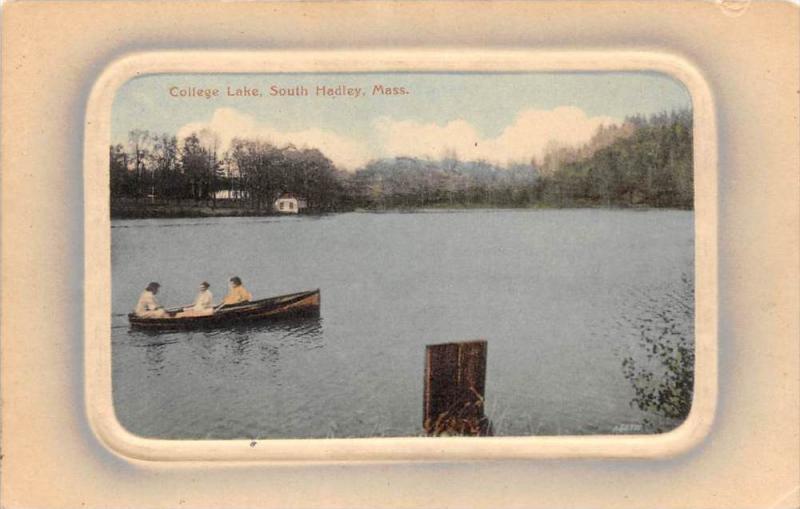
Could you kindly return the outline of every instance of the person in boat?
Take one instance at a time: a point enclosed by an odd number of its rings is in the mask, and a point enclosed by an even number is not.
[[[167,316],[167,312],[165,310],[158,302],[155,296],[158,292],[160,287],[160,284],[156,282],[150,282],[147,286],[145,290],[141,293],[135,309],[135,314],[140,317],[149,318],[162,318]]]
[[[198,294],[192,306],[185,307],[181,312],[177,313],[176,317],[193,316],[204,316],[214,314],[213,295],[209,289],[210,287],[209,282],[203,281],[200,286]]]
[[[241,279],[237,276],[235,276],[230,279],[230,289],[228,293],[224,298],[220,306],[218,307],[233,305],[251,301],[252,299],[252,295],[243,285]]]

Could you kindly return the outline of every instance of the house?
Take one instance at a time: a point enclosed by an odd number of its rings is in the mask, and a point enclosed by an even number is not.
[[[306,204],[305,200],[294,195],[288,192],[283,192],[276,200],[274,203],[274,209],[276,212],[288,214],[297,214],[301,208],[305,208]]]
[[[215,191],[214,196],[215,200],[229,200],[242,199],[246,198],[246,194],[243,190],[235,189],[223,189]]]

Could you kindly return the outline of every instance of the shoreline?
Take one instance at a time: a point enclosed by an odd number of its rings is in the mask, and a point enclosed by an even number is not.
[[[573,210],[584,209],[646,211],[655,210],[670,210],[693,211],[693,208],[670,207],[661,207],[649,205],[620,205],[574,204],[561,206],[544,204],[534,204],[521,207],[506,207],[481,205],[467,206],[392,207],[384,208],[357,208],[339,210],[302,212],[298,214],[284,214],[271,211],[252,209],[197,207],[134,207],[112,210],[110,216],[112,220],[199,218],[230,217],[268,217],[319,216],[331,214],[352,213],[423,213],[428,212],[451,211],[490,210],[496,211],[549,210]]]

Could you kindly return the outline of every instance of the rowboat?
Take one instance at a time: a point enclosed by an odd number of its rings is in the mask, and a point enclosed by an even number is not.
[[[127,315],[132,328],[148,330],[179,330],[219,328],[266,321],[274,321],[309,316],[318,316],[320,311],[320,289],[295,293],[222,307],[210,315],[196,316],[170,316],[159,318],[149,318],[137,316],[133,312]],[[171,315],[177,313],[181,309],[170,309],[166,311]]]

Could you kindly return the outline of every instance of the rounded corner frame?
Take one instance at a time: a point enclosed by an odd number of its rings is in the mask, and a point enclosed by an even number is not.
[[[86,419],[99,442],[114,453],[126,459],[156,462],[194,461],[318,462],[380,461],[385,462],[548,459],[659,459],[683,454],[699,446],[712,431],[717,402],[718,302],[718,183],[716,115],[711,90],[699,69],[684,57],[661,51],[602,50],[572,51],[513,49],[496,50],[466,48],[441,50],[353,50],[221,51],[195,50],[142,52],[124,55],[110,62],[99,74],[90,92],[84,119],[84,185],[85,299],[92,295],[98,298],[84,304],[84,386]],[[110,207],[107,183],[111,111],[117,90],[130,80],[142,75],[171,73],[220,74],[274,73],[463,72],[627,72],[660,72],[683,84],[691,97],[693,114],[695,259],[695,387],[691,410],[685,421],[667,433],[652,435],[619,435],[469,438],[465,437],[435,438],[413,437],[341,439],[217,440],[170,440],[145,438],[132,434],[121,425],[114,412],[111,381],[110,302]]]

